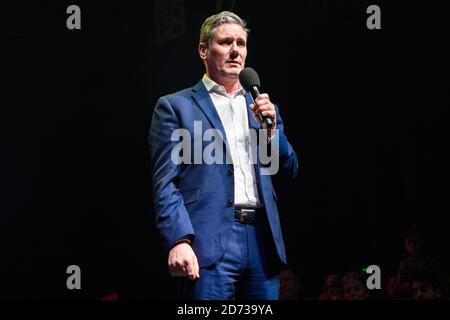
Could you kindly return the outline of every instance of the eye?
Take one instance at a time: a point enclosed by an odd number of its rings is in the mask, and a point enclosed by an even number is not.
[[[232,41],[233,40],[228,39],[224,39],[224,40],[219,41],[219,44],[225,46],[231,45]]]

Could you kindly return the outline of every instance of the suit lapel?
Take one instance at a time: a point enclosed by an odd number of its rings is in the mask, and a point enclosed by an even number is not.
[[[249,122],[249,128],[252,129],[252,128],[257,131],[260,129],[260,126],[257,121],[256,121],[250,108],[250,104],[253,104],[254,102],[254,101],[250,94],[246,91],[245,95],[246,101],[248,118]]]
[[[200,80],[192,89],[192,96],[195,101],[204,113],[215,129],[219,129],[221,133],[225,142],[226,146],[228,146],[226,134],[220,118],[208,92],[202,81]]]

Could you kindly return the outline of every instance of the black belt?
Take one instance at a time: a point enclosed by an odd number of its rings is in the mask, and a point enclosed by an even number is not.
[[[234,213],[234,218],[240,222],[246,224],[255,224],[260,218],[261,213],[262,215],[262,208],[235,208]]]

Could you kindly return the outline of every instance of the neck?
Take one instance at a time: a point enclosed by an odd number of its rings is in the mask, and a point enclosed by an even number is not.
[[[234,81],[236,82],[230,83],[222,84],[224,87],[228,95],[229,93],[229,95],[233,92],[239,90],[240,86],[240,85],[239,81]]]
[[[220,85],[224,87],[228,95],[229,95],[233,92],[239,90],[241,87],[240,83],[238,78],[221,78],[208,74],[208,77],[215,82]]]

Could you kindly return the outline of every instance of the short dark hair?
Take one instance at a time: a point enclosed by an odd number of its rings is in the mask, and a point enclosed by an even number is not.
[[[251,31],[245,27],[247,22],[234,13],[229,11],[223,11],[213,15],[207,18],[203,23],[200,30],[200,36],[199,43],[205,43],[208,47],[210,40],[211,36],[212,36],[216,29],[218,27],[223,24],[228,23],[232,23],[240,25],[247,34]]]

